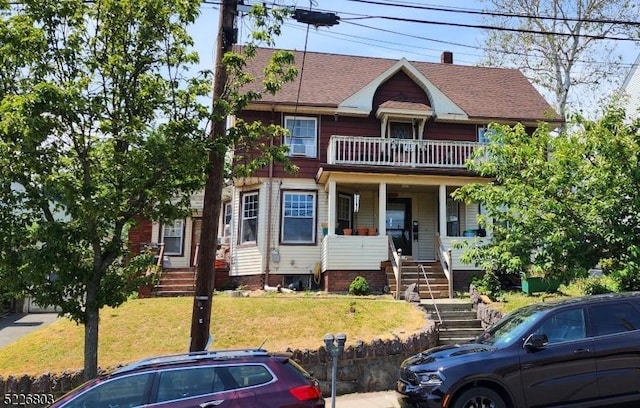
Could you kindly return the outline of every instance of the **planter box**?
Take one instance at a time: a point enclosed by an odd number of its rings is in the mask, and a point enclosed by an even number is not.
[[[553,292],[557,291],[558,287],[563,282],[559,279],[555,278],[529,277],[521,279],[521,287],[523,292],[529,295],[536,292]]]

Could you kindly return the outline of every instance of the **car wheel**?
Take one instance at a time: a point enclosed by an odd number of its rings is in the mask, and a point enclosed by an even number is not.
[[[507,408],[503,400],[498,393],[488,388],[482,387],[474,387],[464,392],[457,397],[456,398],[452,408]]]

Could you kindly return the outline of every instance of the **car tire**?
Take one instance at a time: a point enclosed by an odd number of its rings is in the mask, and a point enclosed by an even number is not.
[[[505,402],[499,394],[489,388],[483,387],[475,387],[465,391],[455,398],[452,408],[506,408]]]

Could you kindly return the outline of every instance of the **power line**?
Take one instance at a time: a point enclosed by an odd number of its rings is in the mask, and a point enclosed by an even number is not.
[[[589,19],[574,17],[559,17],[513,13],[503,13],[488,11],[481,11],[470,9],[462,9],[421,5],[414,3],[391,3],[382,1],[366,0],[347,0],[353,2],[404,8],[416,9],[467,14],[492,16],[497,17],[509,17],[558,21],[606,24],[623,25],[640,26],[640,22],[636,21],[628,21],[609,19]]]

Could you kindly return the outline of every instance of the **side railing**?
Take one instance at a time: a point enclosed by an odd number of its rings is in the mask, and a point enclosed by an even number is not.
[[[195,251],[193,261],[193,265],[195,268],[193,283],[193,287],[195,291],[195,289],[198,273],[199,252],[200,247],[200,243],[196,243]]]
[[[396,281],[396,292],[395,296],[396,300],[400,300],[400,296],[402,273],[402,264],[401,249],[397,250],[396,249],[391,236],[389,236],[388,239],[389,256]]]
[[[436,240],[437,256],[440,262],[443,269],[444,273],[448,280],[448,286],[449,298],[453,298],[453,279],[452,250],[445,248],[443,244],[439,234],[436,234]]]
[[[442,319],[437,306],[434,295],[427,276],[424,266],[420,263],[419,268],[426,284],[430,298],[435,310],[437,317],[438,321],[438,325],[442,323]]]
[[[464,141],[393,139],[377,137],[360,137],[335,135],[330,138],[327,159],[328,164],[345,164],[383,166],[437,167],[456,168],[466,168],[466,161],[471,158],[474,150],[482,146],[483,143]]]

